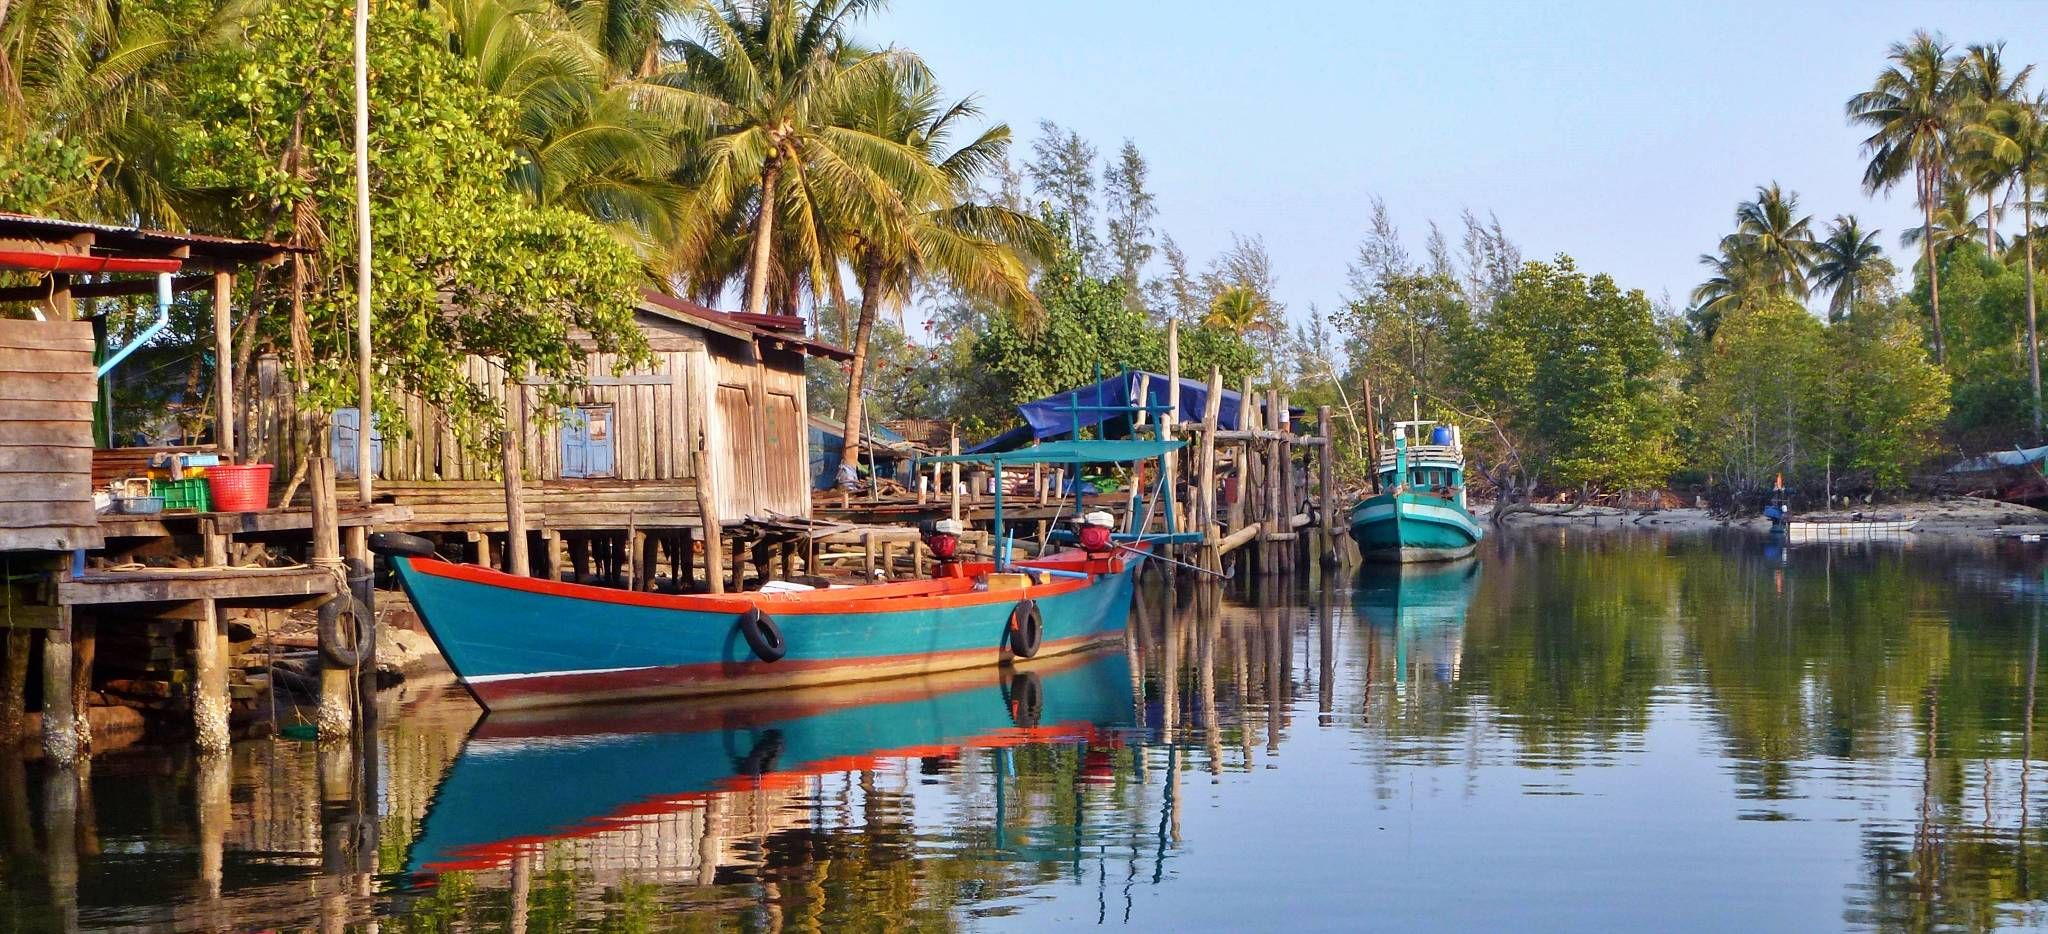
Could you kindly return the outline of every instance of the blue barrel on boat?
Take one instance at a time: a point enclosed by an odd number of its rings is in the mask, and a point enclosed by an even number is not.
[[[1452,430],[1447,426],[1436,426],[1431,434],[1431,445],[1448,446],[1452,444]]]

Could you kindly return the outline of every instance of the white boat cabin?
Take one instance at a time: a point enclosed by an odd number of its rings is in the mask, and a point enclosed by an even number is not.
[[[1381,455],[1377,467],[1381,490],[1404,488],[1420,492],[1457,491],[1462,500],[1465,462],[1462,451],[1462,432],[1457,426],[1439,426],[1434,420],[1397,421],[1390,436],[1392,443]]]

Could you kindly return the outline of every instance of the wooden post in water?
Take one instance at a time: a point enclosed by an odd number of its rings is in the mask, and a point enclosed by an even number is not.
[[[527,430],[523,385],[516,379],[507,378],[506,383],[506,420],[502,450],[507,523],[506,572],[520,577],[529,575],[531,567],[526,530],[527,526],[523,492],[523,443]]]
[[[1167,331],[1168,369],[1168,411],[1160,420],[1158,437],[1164,441],[1174,440],[1176,426],[1180,418],[1180,401],[1181,394],[1180,377],[1179,320],[1169,320]],[[1163,479],[1161,496],[1178,499],[1180,483],[1178,452],[1169,450],[1162,457]],[[1180,522],[1187,521],[1176,506],[1176,519]]]
[[[1196,527],[1203,535],[1198,565],[1219,573],[1221,569],[1217,546],[1222,533],[1218,523],[1216,495],[1216,434],[1219,425],[1222,388],[1221,368],[1212,366],[1204,408],[1196,496],[1199,504]]]
[[[1277,570],[1290,575],[1294,570],[1298,532],[1293,521],[1296,514],[1297,500],[1295,493],[1293,428],[1288,394],[1276,391],[1274,395],[1275,403],[1275,422],[1284,435],[1273,442],[1277,467],[1273,485],[1276,502],[1276,513],[1280,522],[1281,539],[1276,549],[1278,553]]]
[[[26,691],[31,640],[34,631],[26,628],[11,628],[5,631],[6,652],[4,666],[0,668],[0,756],[13,754],[21,740],[26,712]]]
[[[1336,566],[1339,562],[1337,503],[1335,485],[1335,451],[1331,406],[1324,405],[1318,408],[1318,427],[1321,444],[1319,460],[1319,507],[1323,536],[1323,554],[1321,559],[1326,566]]]
[[[1235,492],[1228,506],[1229,528],[1232,535],[1246,528],[1249,521],[1250,463],[1250,444],[1241,441],[1234,443],[1232,454],[1234,488]],[[1241,381],[1238,425],[1240,432],[1254,430],[1258,421],[1258,414],[1255,400],[1251,393],[1251,379],[1247,376]]]
[[[73,670],[72,689],[75,726],[81,758],[89,757],[92,749],[92,730],[88,714],[96,650],[96,621],[89,613],[82,616],[74,615],[72,630]]]
[[[314,566],[325,569],[340,569],[342,565],[336,498],[335,469],[332,459],[323,455],[309,458],[309,475],[312,499],[312,553]],[[350,702],[355,693],[351,671],[323,662],[320,679],[321,693],[316,720],[317,733],[323,739],[347,737],[352,731]],[[345,587],[337,587],[336,597],[346,596],[348,592]]]
[[[193,703],[194,743],[204,756],[217,756],[227,752],[230,746],[227,686],[223,631],[225,626],[215,599],[202,599],[200,613],[191,623],[196,687]],[[323,695],[327,688],[327,671],[323,668]],[[328,699],[323,696],[323,708]]]
[[[71,641],[74,610],[68,605],[59,605],[56,625],[45,631],[43,670],[42,742],[45,756],[58,765],[68,765],[76,760],[80,751],[73,704],[72,680],[73,672]]]

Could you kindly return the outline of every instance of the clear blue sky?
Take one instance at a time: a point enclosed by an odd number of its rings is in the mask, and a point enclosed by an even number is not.
[[[1373,194],[1384,197],[1416,253],[1431,219],[1453,228],[1461,208],[1495,212],[1530,259],[1567,251],[1585,268],[1682,304],[1700,277],[1696,260],[1730,227],[1731,209],[1760,183],[1777,180],[1796,192],[1818,227],[1838,213],[1856,213],[1897,254],[1897,233],[1917,222],[1909,191],[1869,199],[1861,190],[1860,134],[1843,120],[1843,102],[1879,73],[1887,45],[1922,27],[1940,30],[1957,45],[2005,38],[2009,62],[2048,61],[2042,29],[2048,5],[2037,3],[1643,3],[1243,3],[1050,0],[1029,4],[898,0],[857,29],[868,41],[898,44],[922,54],[952,94],[978,93],[990,117],[1012,124],[1020,162],[1042,117],[1076,129],[1107,155],[1129,136],[1149,158],[1163,229],[1200,262],[1227,246],[1232,232],[1265,237],[1290,315],[1338,305]]]

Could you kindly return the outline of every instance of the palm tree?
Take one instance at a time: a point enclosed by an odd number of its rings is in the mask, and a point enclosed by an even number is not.
[[[174,147],[164,116],[175,111],[177,96],[169,80],[172,68],[207,44],[235,35],[242,19],[252,14],[258,0],[229,0],[206,10],[203,18],[180,17],[152,4],[125,4],[108,0],[16,0],[0,3],[0,144],[40,132],[84,151],[90,178],[81,202],[69,206],[79,214],[110,221],[176,228],[183,225],[178,202],[189,199],[167,186],[168,166]]]
[[[1811,229],[1811,217],[1798,215],[1798,193],[1786,193],[1774,182],[1767,186],[1758,186],[1756,200],[1741,202],[1736,210],[1737,231],[1733,236],[1754,263],[1754,270],[1773,293],[1803,299],[1808,291],[1808,273],[1813,261],[1814,246]]]
[[[1229,285],[1217,292],[1210,302],[1209,311],[1201,324],[1205,326],[1218,328],[1241,337],[1256,331],[1270,332],[1276,329],[1270,318],[1271,310],[1269,301],[1255,289],[1247,284]]]
[[[697,149],[685,172],[693,189],[689,222],[679,236],[673,263],[701,293],[724,283],[738,261],[745,263],[747,312],[766,313],[770,278],[792,281],[805,269],[815,286],[826,281],[831,244],[820,236],[828,217],[875,229],[901,223],[908,213],[899,202],[898,191],[944,189],[944,175],[913,149],[843,124],[850,103],[867,89],[923,67],[914,56],[895,50],[865,51],[852,46],[843,35],[848,24],[879,5],[880,0],[763,0],[743,5],[727,0],[717,6],[698,4],[688,18],[690,35],[670,43],[682,62],[654,79],[659,84],[699,95],[708,107],[709,125],[693,143]],[[751,207],[751,243],[742,257],[720,243]],[[788,233],[779,258],[775,250],[779,223]]]
[[[2005,42],[1996,43],[1970,45],[1957,64],[1954,77],[1959,120],[1966,123],[1978,121],[1989,112],[2006,104],[2024,99],[2024,91],[2034,66],[2029,65],[2010,75],[2002,58]],[[2009,180],[2009,175],[1992,159],[1983,158],[1984,150],[1965,137],[1957,145],[1959,159],[1973,188],[1984,195],[1983,227],[1985,232],[1987,253],[1995,255],[1997,248],[1994,240],[1997,223],[1997,196],[1999,188]]]
[[[1990,109],[1966,130],[1986,152],[1989,161],[2006,168],[2011,179],[2020,185],[2025,245],[2025,264],[2030,382],[2032,391],[2032,426],[2038,437],[2043,425],[2039,343],[2037,329],[2032,208],[2034,184],[2048,169],[2048,93],[2031,100],[2008,101]]]
[[[860,439],[870,338],[881,307],[906,303],[916,282],[942,277],[964,294],[1027,313],[1037,308],[1021,253],[1043,253],[1050,247],[1051,234],[1038,219],[1006,208],[972,201],[979,180],[1003,164],[1011,137],[1007,124],[992,125],[958,148],[952,148],[952,136],[962,123],[981,115],[972,98],[946,104],[928,73],[906,72],[899,81],[872,85],[853,102],[843,120],[845,126],[902,147],[936,168],[943,186],[905,185],[897,194],[904,214],[885,218],[886,224],[851,227],[840,250],[854,270],[861,297],[848,384],[847,439]],[[837,280],[836,262],[827,275]]]
[[[1754,249],[1737,236],[1723,237],[1717,254],[1702,254],[1698,261],[1713,273],[1691,293],[1694,307],[1689,316],[1703,338],[1710,342],[1718,328],[1719,320],[1728,309],[1752,305],[1771,293],[1769,280]]]
[[[1986,232],[1971,204],[1969,188],[1954,180],[1943,186],[1937,205],[1929,216],[1929,225],[1907,228],[1901,235],[1901,245],[1907,248],[1928,245],[1933,253],[1944,257],[1959,244],[1973,241]],[[1995,231],[1991,237],[1996,241]]]
[[[1862,145],[1870,160],[1863,177],[1866,189],[1873,192],[1889,188],[1910,173],[1914,178],[1915,196],[1929,230],[1935,226],[1933,216],[1951,153],[1951,131],[1954,123],[1955,65],[1949,54],[1951,47],[1938,35],[1919,30],[1908,43],[1894,43],[1887,54],[1892,65],[1878,75],[1871,89],[1852,96],[1845,107],[1850,120],[1872,130]],[[1922,238],[1929,283],[1936,363],[1945,364],[1945,342],[1940,310],[1939,281],[1932,238]]]
[[[1832,291],[1829,315],[1831,323],[1853,312],[1860,285],[1865,275],[1882,264],[1889,267],[1883,260],[1883,252],[1877,241],[1880,230],[1863,230],[1855,215],[1837,215],[1825,238],[1815,244],[1815,262],[1812,268],[1814,284]]]
[[[583,33],[583,27],[543,0],[437,0],[434,8],[449,28],[451,49],[472,62],[479,85],[517,105],[515,150],[521,158],[509,181],[537,203],[576,210],[608,226],[649,258],[670,240],[681,223],[685,193],[671,178],[678,164],[674,127],[690,119],[688,101],[679,102],[666,88],[619,74]]]

